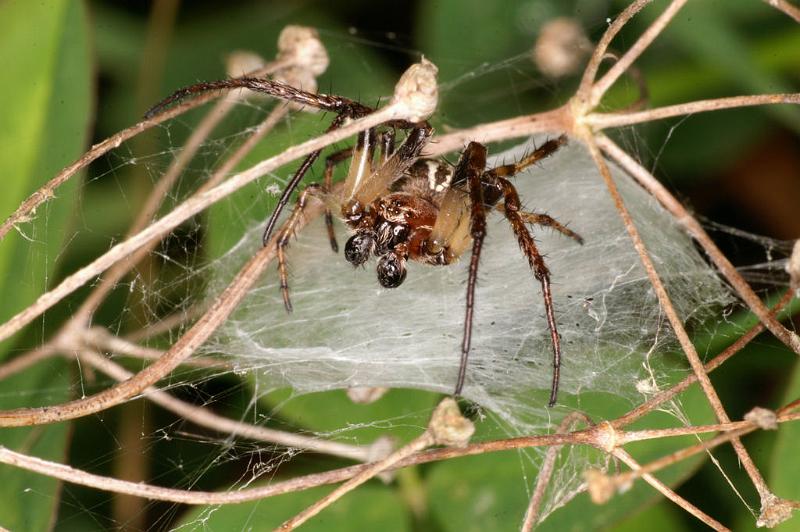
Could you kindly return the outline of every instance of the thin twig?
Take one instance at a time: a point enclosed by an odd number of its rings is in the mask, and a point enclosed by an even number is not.
[[[622,486],[628,484],[634,479],[639,477],[641,473],[658,471],[690,457],[710,450],[735,438],[739,438],[761,428],[755,423],[748,420],[728,424],[728,429],[709,439],[679,450],[659,458],[645,465],[639,470],[615,475],[612,479],[616,485]],[[776,423],[782,423],[800,420],[800,414],[785,412],[777,414]],[[626,433],[621,437],[627,441],[635,441],[628,438],[630,433]],[[691,431],[686,434],[693,434]]]
[[[680,496],[658,479],[648,473],[642,473],[642,478],[657,490],[680,507],[710,527],[716,530],[725,531],[730,530],[714,519],[703,512],[684,498]],[[621,449],[614,450],[614,456],[623,462],[634,470],[640,469],[639,464],[625,451]]]
[[[283,523],[278,530],[284,531],[293,530],[354,489],[392,467],[402,460],[434,444],[434,438],[427,429],[423,434],[394,452],[390,456],[372,464],[340,486],[292,518]]]
[[[232,177],[211,189],[194,195],[176,207],[169,213],[135,235],[114,246],[89,264],[63,279],[56,287],[43,294],[32,304],[0,326],[0,342],[20,330],[39,315],[51,307],[117,262],[126,258],[132,253],[155,238],[159,238],[214,203],[224,198],[269,172],[291,161],[349,137],[363,130],[375,127],[385,122],[403,118],[398,112],[406,110],[401,106],[390,105],[328,133],[289,148],[281,153],[257,164],[245,171]]]
[[[692,384],[697,382],[697,376],[692,373],[685,378],[679,383],[659,393],[648,400],[612,422],[617,429],[630,424],[645,415],[655,410],[658,406],[671,399],[688,388]],[[763,322],[759,322],[729,346],[703,366],[706,373],[710,373],[716,369],[746,346],[750,342],[766,329]],[[792,300],[793,294],[789,289],[781,298],[770,312],[770,316],[774,316]]]
[[[54,177],[27,198],[0,226],[0,241],[14,227],[19,224],[30,220],[32,215],[41,204],[55,197],[55,190],[74,175],[102,155],[113,149],[119,147],[122,143],[155,126],[171,119],[218,97],[216,93],[202,94],[164,111],[158,115],[140,122],[117,133],[92,147],[78,159],[63,169]],[[286,62],[275,62],[271,65],[276,69],[283,68],[290,63]]]
[[[3,363],[0,367],[0,381],[24,370],[40,361],[51,357],[57,350],[52,344],[48,343],[34,349]]]
[[[187,324],[200,317],[207,309],[206,303],[203,301],[193,303],[187,308],[166,316],[155,323],[127,334],[123,338],[129,342],[143,342],[171,331],[176,328]]]
[[[623,113],[597,113],[588,115],[585,119],[585,123],[589,125],[596,131],[612,127],[621,127],[678,116],[735,108],[763,105],[790,104],[800,104],[800,93],[786,93],[783,94],[748,95],[696,101],[637,112]]]
[[[462,149],[471,141],[485,143],[529,136],[538,133],[571,132],[573,122],[572,111],[567,105],[550,111],[498,121],[460,130],[433,138],[423,151],[423,157],[434,157]]]
[[[523,524],[521,528],[521,532],[530,532],[538,522],[539,518],[539,511],[547,486],[549,485],[558,455],[563,446],[559,445],[554,445],[548,448],[545,458],[539,470],[536,485],[525,513]],[[585,414],[578,412],[573,412],[563,419],[556,432],[561,434],[570,432],[577,422],[583,421],[592,426],[591,420]]]
[[[162,350],[146,347],[114,335],[109,332],[103,327],[95,326],[85,332],[83,338],[84,344],[101,351],[109,351],[115,354],[145,360],[157,360],[166,353]],[[196,358],[186,361],[186,365],[205,368],[220,368],[231,367],[228,362],[211,358]],[[76,345],[75,349],[82,347],[81,345]]]
[[[729,423],[730,419],[727,414],[716,391],[704,369],[696,350],[690,339],[681,319],[678,315],[637,229],[612,177],[607,164],[593,138],[587,138],[590,153],[599,170],[617,210],[620,215],[658,299],[661,308],[666,315],[673,330],[718,420],[723,423]],[[771,494],[760,472],[740,440],[734,438],[731,443],[763,501]]]
[[[597,73],[602,62],[603,62],[612,40],[630,20],[634,16],[646,6],[652,2],[652,0],[637,0],[629,4],[627,8],[614,19],[602,36],[594,50],[586,67],[583,74],[580,86],[576,94],[576,100],[588,103],[590,95]]]
[[[716,245],[700,224],[676,198],[650,173],[606,136],[598,133],[595,138],[597,145],[605,152],[642,186],[661,203],[697,242],[751,310],[766,327],[781,341],[796,353],[800,355],[800,337],[778,322],[758,296]]]
[[[367,462],[376,459],[376,447],[350,445],[249,424],[232,420],[216,414],[205,408],[195,406],[174,397],[164,391],[151,387],[142,392],[143,397],[193,423],[222,433],[299,449],[346,458],[362,462]],[[83,361],[118,381],[123,381],[132,377],[132,373],[98,353],[90,350],[83,350],[80,355]]]
[[[51,407],[25,408],[0,412],[0,426],[23,426],[47,423],[72,419],[98,412],[116,405],[142,392],[172,371],[192,354],[232,312],[261,274],[275,253],[275,245],[273,241],[271,245],[261,248],[245,265],[226,289],[208,310],[164,355],[130,379],[92,396]]]
[[[606,92],[630,66],[650,45],[669,23],[676,14],[685,4],[688,0],[673,0],[664,11],[645,31],[639,38],[606,73],[593,86],[590,92],[589,107],[593,108],[597,106]]]
[[[781,11],[792,18],[797,22],[800,23],[800,9],[792,4],[787,0],[762,0],[767,4]]]

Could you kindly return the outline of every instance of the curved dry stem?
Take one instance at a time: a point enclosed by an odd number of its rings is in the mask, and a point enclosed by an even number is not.
[[[673,117],[734,108],[763,105],[790,104],[800,104],[800,93],[785,93],[787,94],[749,95],[703,100],[693,102],[662,107],[638,112],[622,113],[603,113],[589,114],[584,121],[596,131],[612,127],[621,127]]]
[[[639,38],[601,78],[592,86],[589,97],[588,104],[590,108],[596,107],[600,102],[607,91],[616,81],[650,45],[663,30],[682,7],[686,4],[687,0],[673,0],[664,11],[645,31]]]
[[[162,350],[146,347],[109,333],[104,327],[95,326],[85,332],[82,339],[83,344],[74,345],[74,350],[87,346],[100,351],[107,351],[118,355],[145,360],[157,360],[166,353]],[[185,365],[204,368],[229,368],[230,364],[225,361],[206,357],[187,360]]]
[[[792,4],[787,0],[762,0],[767,4],[781,11],[792,18],[797,22],[800,23],[800,8]]]
[[[593,84],[600,66],[604,59],[612,41],[621,30],[630,20],[634,16],[646,6],[652,2],[652,0],[637,0],[630,4],[620,15],[616,17],[609,27],[604,33],[596,46],[584,71],[580,85],[576,94],[576,98],[583,102],[588,102]]]
[[[571,107],[564,106],[554,110],[485,124],[434,137],[430,143],[426,146],[423,153],[423,157],[434,157],[462,149],[471,141],[487,143],[529,136],[538,133],[572,132],[574,122]]]
[[[696,374],[691,374],[674,386],[659,393],[644,403],[636,407],[624,415],[612,422],[617,429],[624,427],[656,409],[660,405],[686,390],[692,384],[698,381]],[[750,342],[766,329],[763,323],[759,322],[732,344],[715,357],[704,366],[705,373],[709,373],[716,369],[746,346]],[[774,317],[781,310],[793,299],[793,293],[789,290],[781,298],[770,312],[770,316]]]
[[[143,391],[168,374],[189,357],[216,329],[233,311],[262,273],[276,253],[275,238],[269,245],[261,248],[244,266],[233,280],[199,320],[160,358],[131,378],[93,396],[50,407],[25,408],[0,412],[0,426],[24,426],[56,422],[80,417],[101,411],[116,405]],[[314,207],[319,211],[320,206],[311,206],[309,213],[314,213]]]
[[[375,459],[375,449],[371,446],[355,446],[301,435],[240,422],[215,414],[206,408],[195,406],[180,400],[161,390],[152,387],[143,391],[143,397],[193,423],[222,433],[275,444],[287,447],[305,450],[365,462]],[[133,377],[132,373],[95,351],[85,350],[79,355],[83,361],[118,381],[123,381]]]
[[[652,195],[659,201],[700,245],[715,265],[761,322],[782,342],[796,353],[800,355],[800,337],[780,324],[770,312],[758,296],[716,245],[699,223],[656,178],[606,136],[599,134],[596,138],[596,144]]]
[[[621,217],[658,299],[661,308],[665,313],[682,348],[718,420],[723,423],[729,423],[730,419],[727,414],[716,391],[704,369],[703,365],[684,327],[683,322],[677,313],[629,212],[626,207],[597,144],[593,138],[588,138],[589,150],[605,182],[611,197]],[[733,438],[732,443],[735,450],[762,499],[771,493],[758,469],[740,440]]]
[[[267,173],[298,158],[313,152],[365,130],[391,120],[405,118],[397,112],[404,109],[400,106],[390,105],[362,118],[354,121],[338,129],[292,147],[277,155],[261,162],[241,173],[206,191],[195,194],[164,216],[137,234],[114,246],[88,265],[68,276],[56,287],[40,296],[35,302],[0,326],[0,341],[8,338],[51,307],[117,262],[126,258],[132,253],[152,240],[161,237],[191,217],[197,214],[212,204],[224,198]],[[0,426],[2,426],[2,416],[0,416]]]
[[[730,429],[702,442],[679,450],[655,460],[641,467],[640,470],[622,473],[615,475],[611,478],[614,484],[620,487],[629,485],[634,480],[644,473],[653,473],[698,454],[706,452],[730,441],[735,438],[740,438],[761,428],[756,424],[747,420],[730,425]],[[785,407],[778,412],[776,422],[781,423],[800,420],[800,414],[788,412]]]
[[[55,190],[74,175],[102,155],[118,147],[124,142],[155,126],[178,116],[218,97],[220,94],[208,93],[185,101],[153,117],[142,121],[135,125],[125,129],[99,143],[94,145],[78,159],[63,169],[54,177],[27,198],[0,226],[0,239],[4,238],[7,233],[18,224],[30,221],[32,214],[41,204],[55,197]],[[290,61],[275,61],[263,69],[262,75],[266,75],[289,65]]]
[[[658,479],[648,473],[642,473],[641,477],[663,495],[680,507],[710,527],[716,530],[727,531],[729,529],[714,519],[703,512],[684,498],[680,496]],[[638,463],[626,452],[621,449],[617,449],[613,454],[617,458],[623,462],[635,471],[641,469]]]
[[[69,482],[110,492],[123,493],[149,499],[197,505],[212,504],[235,504],[303,490],[318,486],[345,481],[368,469],[370,464],[351,466],[322,473],[307,475],[261,487],[231,492],[214,492],[192,491],[159,487],[137,482],[129,482],[93,474],[68,466],[22,454],[0,446],[0,462]],[[413,454],[394,465],[392,469],[458,457],[529,447],[538,447],[556,444],[577,443],[588,444],[592,438],[583,431],[566,435],[535,436],[479,443],[462,448],[444,448]]]
[[[351,491],[369,480],[390,469],[404,459],[434,444],[434,438],[427,429],[423,434],[382,460],[371,464],[346,482],[292,518],[283,523],[278,530],[293,530]]]
[[[37,363],[52,356],[58,351],[52,344],[48,343],[3,363],[0,367],[0,381],[20,372]]]
[[[547,487],[551,479],[559,452],[563,446],[559,445],[553,445],[548,449],[538,473],[536,485],[527,508],[521,529],[522,532],[530,532],[538,522],[539,518],[539,510]],[[594,424],[585,414],[578,412],[572,412],[563,419],[556,432],[561,434],[570,432],[578,422],[583,421],[590,426]]]

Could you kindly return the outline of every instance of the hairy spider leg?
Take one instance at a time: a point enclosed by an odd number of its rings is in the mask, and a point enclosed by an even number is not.
[[[324,174],[324,187],[326,195],[331,192],[333,184],[333,172],[336,165],[348,159],[353,154],[353,147],[350,147],[336,152],[326,157],[326,164]],[[338,253],[339,249],[334,230],[332,211],[327,204],[324,214],[325,223],[331,247],[334,253]]]
[[[520,215],[521,205],[518,193],[512,183],[504,178],[498,176],[497,181],[502,188],[504,200],[504,213],[511,226],[520,247],[526,257],[535,277],[540,283],[543,296],[547,323],[550,333],[553,350],[553,374],[550,397],[548,405],[553,407],[556,403],[560,376],[561,352],[560,337],[558,333],[551,290],[550,273],[538,248],[523,219]]]
[[[278,234],[276,246],[281,291],[285,308],[287,312],[292,312],[293,309],[289,295],[287,262],[286,257],[286,250],[295,227],[303,212],[310,196],[320,196],[324,193],[323,187],[316,183],[311,183],[304,188],[299,197],[292,212]]]
[[[519,211],[518,214],[527,224],[548,227],[553,229],[583,245],[584,239],[577,233],[568,228],[547,214],[523,211]],[[495,209],[505,214],[505,206],[502,204],[498,204]]]
[[[528,167],[550,156],[563,146],[567,144],[568,139],[566,135],[562,135],[557,138],[548,140],[532,152],[515,163],[499,166],[489,170],[485,173],[489,176],[498,177],[507,177],[515,175],[519,173]]]
[[[307,155],[295,173],[287,184],[275,208],[267,221],[262,238],[263,246],[267,245],[279,217],[288,202],[291,195],[297,187],[307,172],[322,152],[322,148]],[[339,128],[350,117],[349,113],[345,111],[336,116],[326,131],[329,132]]]
[[[485,169],[487,149],[479,143],[471,142],[461,156],[454,173],[454,180],[460,178],[468,183],[471,207],[470,216],[470,234],[472,238],[472,252],[470,260],[467,286],[466,307],[460,364],[454,395],[460,395],[463,389],[471,342],[475,300],[475,288],[477,280],[478,265],[486,232],[486,212],[483,196],[481,176]]]
[[[536,278],[541,284],[548,327],[553,348],[553,376],[549,406],[556,404],[560,377],[561,349],[553,305],[549,270],[525,223],[549,226],[582,244],[583,238],[548,215],[522,212],[520,199],[515,187],[503,176],[512,176],[555,152],[567,142],[567,136],[563,136],[546,142],[530,154],[514,164],[504,165],[484,171],[485,163],[485,148],[475,143],[470,143],[460,160],[453,179],[454,184],[468,182],[470,198],[470,233],[473,243],[467,286],[467,297],[461,360],[455,394],[460,396],[464,384],[471,341],[475,299],[474,294],[479,258],[486,232],[486,217],[485,208],[493,206],[502,198],[505,203],[496,207],[508,220]],[[442,230],[446,227],[452,228],[447,237],[455,241],[463,228],[455,218],[440,224],[438,219],[433,232],[434,240],[433,245],[437,244],[435,238],[442,235]],[[455,202],[455,189],[451,188],[443,201],[440,217],[458,211],[458,204],[446,205],[449,199]],[[471,171],[479,161],[482,153],[484,167],[480,167],[477,182]],[[457,256],[461,253],[460,249],[450,247],[452,254]],[[476,201],[482,204],[476,208]]]
[[[302,104],[322,110],[334,112],[338,114],[348,110],[355,116],[364,116],[371,113],[373,109],[345,97],[308,92],[279,81],[263,78],[240,77],[209,82],[203,82],[179,89],[149,109],[144,116],[149,119],[159,114],[173,104],[181,101],[188,97],[207,92],[218,91],[226,91],[244,88],[264,93],[277,98]]]

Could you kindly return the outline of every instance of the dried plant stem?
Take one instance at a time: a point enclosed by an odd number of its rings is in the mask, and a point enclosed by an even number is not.
[[[205,492],[163,488],[141,483],[128,482],[92,474],[67,466],[18,453],[0,446],[0,462],[70,482],[103,490],[131,494],[151,499],[191,504],[235,504],[348,480],[368,469],[372,464],[357,465],[299,477],[262,487],[230,492]],[[471,444],[463,448],[443,448],[415,453],[394,464],[393,469],[459,457],[525,448],[572,444],[584,444],[602,448],[601,441],[604,435],[595,426],[590,428],[565,434],[530,436],[489,441]],[[796,407],[796,402],[782,408],[779,412]],[[749,429],[737,430],[753,430],[758,427],[751,423]]]
[[[792,4],[786,0],[762,0],[767,4],[783,12],[787,15],[794,19],[796,22],[800,23],[800,9]]]
[[[550,111],[484,124],[435,137],[425,148],[423,155],[427,157],[435,157],[463,148],[470,141],[485,143],[528,136],[539,133],[567,132],[572,131],[573,118],[571,107],[564,106]]]
[[[156,183],[127,233],[128,237],[134,235],[143,229],[157,213],[167,195],[196,153],[214,129],[236,104],[236,99],[230,95],[216,103],[200,122],[161,178]],[[115,263],[100,280],[78,310],[73,316],[71,321],[87,324],[95,311],[122,278],[150,253],[159,240],[155,239],[147,245],[139,248],[129,259]]]
[[[57,350],[51,343],[46,344],[27,352],[0,365],[0,381],[24,370],[40,361],[51,357]]]
[[[620,58],[592,87],[589,98],[589,107],[593,108],[597,106],[606,92],[616,81],[650,45],[663,30],[682,7],[686,4],[687,0],[673,0],[670,4],[662,13],[643,33],[639,38]]]
[[[587,139],[590,152],[605,182],[610,195],[621,217],[656,294],[662,309],[666,315],[679,342],[718,420],[723,423],[729,423],[730,419],[725,411],[721,402],[686,331],[659,276],[629,212],[626,207],[597,144],[591,136]],[[732,445],[763,501],[771,493],[764,480],[741,441],[733,438]]]
[[[0,326],[0,342],[20,330],[38,316],[84,284],[155,238],[159,238],[202,210],[269,172],[296,159],[365,130],[391,120],[404,119],[401,113],[405,110],[403,106],[389,105],[373,113],[350,123],[338,129],[292,147],[275,156],[258,163],[249,169],[228,179],[215,187],[192,196],[167,214],[135,235],[116,245],[88,265],[68,276],[56,287],[40,296],[35,302]]]
[[[141,483],[128,482],[92,474],[67,466],[25,455],[0,447],[0,462],[70,482],[103,490],[140,496],[148,499],[193,504],[234,504],[312,488],[318,486],[340,482],[372,470],[375,464],[356,465],[326,472],[303,476],[261,487],[231,492],[213,492],[191,491],[158,487]],[[414,453],[399,460],[386,470],[453,458],[520,448],[581,443],[587,444],[596,437],[596,432],[584,430],[565,434],[516,438],[477,443],[463,448],[446,448]]]
[[[595,138],[597,145],[605,152],[659,201],[701,246],[720,271],[762,323],[781,341],[796,353],[800,354],[800,337],[780,324],[749,285],[725,256],[698,222],[656,178],[606,136],[598,133]]]
[[[698,381],[696,374],[691,374],[677,384],[657,394],[653,397],[612,422],[616,429],[630,424],[645,415],[655,410],[658,406],[671,399],[688,388],[692,384]],[[737,353],[762,332],[767,328],[759,322],[705,365],[704,369],[706,373],[712,372]],[[774,316],[792,300],[793,294],[789,289],[781,298],[770,312],[770,316]]]
[[[142,342],[158,336],[199,318],[206,311],[206,303],[201,301],[192,304],[186,309],[174,313],[162,318],[156,323],[130,333],[122,337],[129,342]]]
[[[198,190],[204,191],[215,186],[223,180],[256,146],[288,113],[289,109],[289,105],[280,101],[277,106],[271,111],[267,118],[251,130],[247,138],[235,151],[212,175]]]
[[[628,7],[614,19],[602,36],[599,42],[595,47],[583,74],[580,86],[576,94],[576,99],[582,102],[588,102],[591,90],[600,66],[605,58],[611,42],[621,30],[630,20],[634,16],[646,6],[652,2],[652,0],[636,0],[628,5]]]
[[[375,447],[349,445],[267,428],[240,422],[218,415],[205,408],[195,406],[180,400],[163,391],[151,387],[142,392],[145,398],[191,422],[218,432],[293,448],[341,457],[363,462],[372,461],[375,457]],[[83,350],[80,355],[83,361],[118,381],[123,381],[132,377],[132,373],[98,353],[90,350]]]
[[[539,470],[536,485],[525,513],[523,524],[521,528],[521,532],[530,532],[538,522],[539,518],[539,511],[547,486],[549,485],[558,455],[563,446],[559,445],[554,445],[548,448],[545,458]],[[573,412],[563,419],[556,432],[560,434],[571,432],[574,425],[581,421],[593,426],[592,422],[585,414],[578,412]]]
[[[679,495],[655,477],[648,473],[642,473],[641,477],[658,491],[686,511],[710,527],[716,530],[725,531],[730,530],[703,512],[701,510]],[[633,469],[635,471],[641,468],[639,465],[628,453],[621,449],[616,449],[613,454],[617,458]]]
[[[340,486],[292,518],[283,523],[278,530],[284,531],[293,530],[354,489],[383,472],[389,470],[402,460],[434,444],[435,440],[433,435],[427,429],[422,435],[400,448],[384,459],[369,465],[356,475]]]
[[[728,429],[720,429],[725,431],[709,439],[689,447],[684,448],[646,464],[639,470],[619,474],[612,477],[614,483],[620,486],[625,485],[645,472],[655,472],[695,455],[712,449],[735,438],[739,438],[761,428],[752,421],[741,421],[725,425]],[[788,412],[785,407],[777,413],[776,422],[781,423],[800,420],[800,414]],[[627,433],[622,436],[627,441],[636,441],[628,438],[633,433]],[[685,434],[695,434],[691,430]]]
[[[95,326],[85,332],[83,338],[83,343],[74,347],[77,349],[88,346],[101,351],[107,351],[119,355],[146,360],[156,360],[165,354],[163,350],[146,347],[111,334],[103,327]],[[186,365],[204,368],[229,368],[230,364],[226,361],[209,358],[196,358],[186,361]]]
[[[618,113],[597,113],[586,116],[585,123],[591,126],[596,131],[612,127],[621,127],[673,117],[727,109],[761,105],[792,104],[800,104],[800,93],[785,93],[779,94],[749,95],[703,100],[646,110],[638,112]]]
[[[717,424],[690,426],[678,427],[662,429],[646,429],[635,431],[630,431],[623,433],[618,436],[618,441],[621,446],[632,442],[700,434],[712,432],[722,432],[731,433],[744,428],[756,428],[752,422],[743,420]],[[778,422],[794,421],[800,418],[800,414],[785,414]]]
[[[72,419],[100,411],[118,404],[143,391],[165,376],[193,354],[196,350],[233,311],[259,277],[275,254],[275,238],[269,245],[261,248],[244,266],[230,284],[197,322],[160,358],[131,378],[93,396],[76,400],[52,407],[26,408],[0,412],[0,426],[23,426],[47,423]],[[313,205],[308,209],[311,214],[319,210],[319,206]],[[306,221],[302,220],[298,223],[303,226]]]
[[[55,197],[55,190],[71,177],[102,155],[119,146],[128,139],[132,138],[154,126],[169,120],[218,97],[216,93],[208,93],[199,95],[166,110],[158,115],[140,122],[124,130],[93,146],[77,160],[63,169],[54,177],[25,200],[0,226],[0,239],[4,238],[7,233],[18,224],[28,221],[39,205]],[[262,75],[267,75],[291,65],[289,60],[279,60],[271,63],[264,68],[256,72]]]

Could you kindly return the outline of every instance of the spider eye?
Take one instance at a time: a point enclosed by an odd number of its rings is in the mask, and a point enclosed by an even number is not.
[[[379,283],[386,288],[396,288],[402,284],[406,277],[405,261],[401,259],[394,253],[388,253],[379,260],[377,267],[377,272]]]
[[[355,266],[359,266],[367,261],[374,246],[374,240],[371,234],[367,233],[356,233],[349,238],[345,245],[344,254],[346,260]]]

